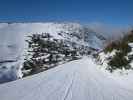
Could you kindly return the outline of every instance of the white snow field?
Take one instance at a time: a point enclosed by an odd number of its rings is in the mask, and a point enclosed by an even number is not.
[[[0,100],[133,100],[133,90],[128,88],[124,85],[119,85],[121,84],[109,76],[110,75],[105,72],[101,71],[97,66],[92,60],[93,59],[89,58],[85,57],[85,58],[67,63],[59,66],[47,71],[31,76],[18,80],[0,85]]]

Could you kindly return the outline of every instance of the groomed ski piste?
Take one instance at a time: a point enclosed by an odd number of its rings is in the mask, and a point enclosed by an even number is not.
[[[116,80],[116,79],[112,77],[104,71],[100,70],[98,67],[90,57],[84,57],[83,59],[72,61],[68,63],[61,65],[58,66],[54,68],[44,72],[18,80],[0,85],[0,100],[133,100],[133,88],[131,88],[131,85],[121,84],[122,81]],[[126,84],[126,80],[122,82],[125,82]]]

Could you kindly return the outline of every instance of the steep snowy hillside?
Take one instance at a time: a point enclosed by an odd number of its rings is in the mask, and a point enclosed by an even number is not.
[[[98,69],[97,65],[92,61],[92,58],[88,58],[86,57],[81,60],[73,61],[63,65],[61,65],[48,71],[44,72],[22,79],[8,83],[7,83],[0,85],[0,96],[1,100],[132,100],[133,98],[133,90],[132,85],[126,85],[130,81],[121,81],[123,83],[125,83],[125,85],[121,84],[120,81],[111,76],[109,73],[103,72],[102,71]]]
[[[10,23],[12,24],[4,23],[0,23],[0,81],[1,79],[0,83],[3,82],[16,79],[17,78],[21,78],[22,76],[21,71],[23,60],[25,56],[24,56],[26,52],[27,48],[27,44],[25,40],[27,40],[27,36],[31,35],[32,34],[48,33],[54,37],[56,39],[62,39],[69,40],[69,42],[75,42],[81,45],[85,45],[92,48],[99,49],[101,48],[101,43],[102,45],[104,40],[103,40],[97,35],[93,32],[84,32],[84,26],[76,23]],[[88,37],[83,37],[87,35],[84,34],[89,34],[86,36]],[[15,74],[12,72],[16,72]],[[102,35],[99,36],[103,37]],[[84,39],[86,38],[86,40]]]

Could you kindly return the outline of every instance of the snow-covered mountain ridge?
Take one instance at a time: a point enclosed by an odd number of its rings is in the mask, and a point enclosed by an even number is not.
[[[78,44],[87,46],[92,48],[99,49],[101,48],[104,40],[105,39],[104,36],[99,33],[97,33],[94,31],[80,24],[76,23],[9,23],[0,23],[0,59],[1,65],[0,63],[1,71],[0,78],[3,82],[3,79],[7,79],[7,80],[11,78],[14,80],[15,79],[22,76],[20,72],[21,72],[21,70],[25,53],[27,49],[27,44],[25,40],[27,40],[27,36],[31,35],[32,34],[48,33],[56,39],[63,39],[75,42]],[[14,73],[15,71],[15,74],[11,75]],[[12,74],[10,75],[8,75],[10,73]],[[12,78],[13,76],[15,78]]]

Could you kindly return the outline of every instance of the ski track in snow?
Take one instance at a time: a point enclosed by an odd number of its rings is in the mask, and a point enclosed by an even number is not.
[[[0,100],[133,100],[133,90],[128,88],[123,85],[121,85],[115,80],[107,76],[107,74],[98,69],[97,65],[89,58],[88,59],[87,57],[80,60],[73,61],[63,65],[61,65],[57,67],[47,71],[15,81],[7,83],[0,85]]]

